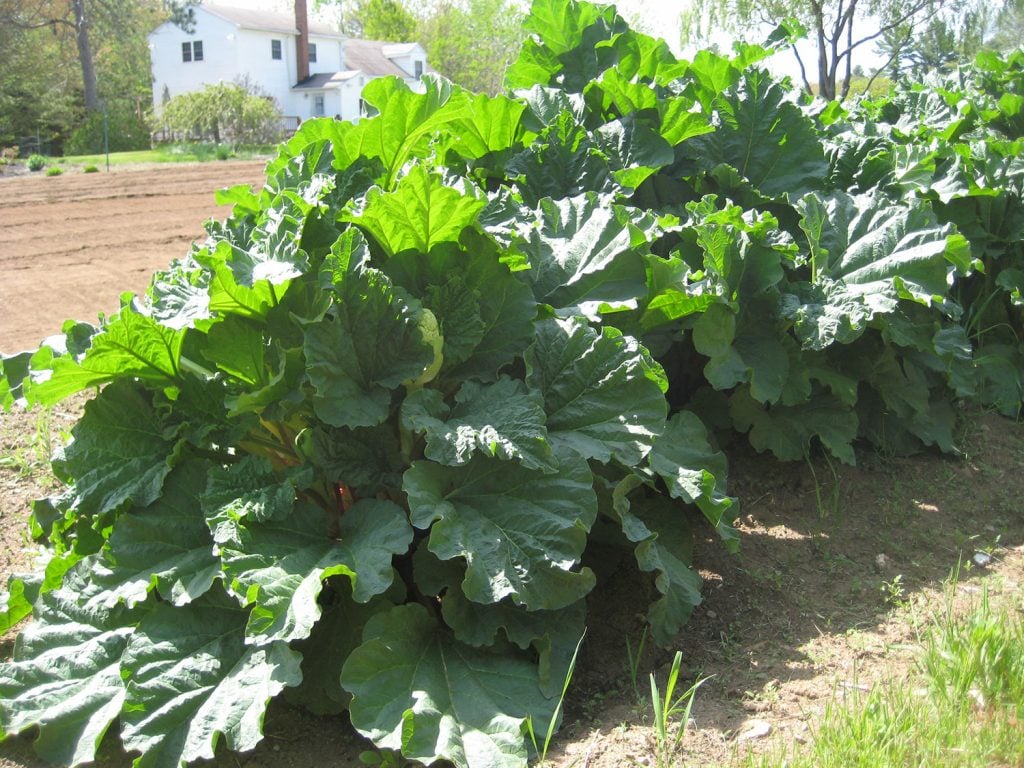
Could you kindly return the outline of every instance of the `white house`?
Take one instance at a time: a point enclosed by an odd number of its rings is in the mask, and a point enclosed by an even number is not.
[[[414,42],[400,44],[348,38],[325,23],[306,20],[304,11],[291,15],[203,1],[195,10],[195,27],[190,33],[167,21],[149,35],[155,109],[177,94],[199,90],[209,84],[247,80],[274,98],[291,125],[315,116],[333,116],[357,120],[364,111],[361,95],[364,85],[374,78],[391,75],[405,79],[413,88],[421,87],[420,76],[429,70],[424,47]]]

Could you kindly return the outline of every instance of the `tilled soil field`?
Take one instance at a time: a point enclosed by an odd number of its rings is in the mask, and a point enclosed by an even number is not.
[[[119,295],[125,291],[142,292],[153,272],[186,253],[191,241],[204,238],[203,221],[227,216],[228,210],[215,205],[214,190],[237,183],[262,183],[264,161],[228,162],[202,164],[172,164],[145,167],[117,168],[111,173],[86,174],[73,170],[52,178],[40,174],[0,177],[0,352],[9,353],[35,347],[45,337],[59,331],[62,322],[69,318],[95,322],[98,312],[117,310]]]

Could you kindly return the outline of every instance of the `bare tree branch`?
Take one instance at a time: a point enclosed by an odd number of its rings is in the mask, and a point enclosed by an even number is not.
[[[807,78],[805,66],[795,43],[791,48],[798,63],[800,70],[802,82],[807,93],[813,93],[813,90]]]
[[[918,13],[931,4],[931,0],[919,0],[907,12],[890,22],[881,26],[877,32],[867,36],[849,44],[846,50],[842,52],[842,55],[850,54],[855,49],[865,43],[870,42],[878,38],[887,32],[900,26],[909,20]]]

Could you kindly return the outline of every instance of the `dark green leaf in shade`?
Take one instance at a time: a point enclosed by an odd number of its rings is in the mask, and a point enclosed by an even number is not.
[[[317,715],[338,715],[348,710],[351,695],[341,687],[341,669],[351,653],[362,641],[363,630],[368,620],[376,614],[390,609],[395,605],[383,597],[375,598],[364,604],[352,601],[350,591],[333,578],[325,589],[331,596],[328,603],[322,606],[322,614],[308,638],[294,642],[291,646],[302,654],[302,682],[298,687],[286,689],[285,696],[289,702],[300,705]]]
[[[456,394],[454,404],[450,406],[444,402],[442,393],[434,389],[424,389],[411,393],[402,404],[401,419],[403,428],[426,435],[426,457],[439,463],[454,466],[465,464],[477,453],[502,459],[519,461],[524,467],[550,472],[557,470],[547,438],[543,401],[539,393],[529,391],[523,383],[506,377],[502,377],[492,384],[466,382]]]
[[[150,402],[149,394],[127,381],[116,381],[108,386],[93,400],[86,404],[84,415],[72,431],[73,441],[65,448],[63,457],[55,460],[55,468],[62,476],[74,478],[75,507],[79,514],[98,515],[115,509],[128,501],[136,506],[148,506],[161,496],[164,478],[181,459],[183,443],[162,421]]]
[[[740,387],[731,398],[730,408],[735,428],[741,432],[748,432],[751,445],[758,451],[770,451],[779,459],[787,461],[802,460],[809,452],[812,438],[817,437],[830,452],[845,463],[854,464],[855,460],[852,444],[858,433],[858,418],[853,409],[830,394],[819,393],[804,403],[790,406],[782,405],[766,406],[751,397],[748,387]]]
[[[469,599],[482,603],[495,603],[508,596],[531,610],[560,608],[576,602],[594,586],[594,575],[587,569],[577,570],[589,530],[596,516],[596,498],[592,486],[592,475],[584,459],[570,455],[558,456],[560,471],[556,474],[545,474],[507,462],[475,456],[468,464],[450,468],[427,461],[415,462],[405,475],[404,490],[409,498],[412,524],[421,529],[430,529],[429,549],[443,560],[459,557],[467,561],[467,575],[462,587]]]
[[[471,602],[459,587],[465,576],[465,569],[456,560],[440,561],[425,548],[418,548],[414,557],[415,579],[423,593],[441,597],[442,615],[447,626],[451,628],[457,641],[478,647],[492,646],[499,642],[499,632],[523,650],[533,646],[539,657],[539,676],[542,689],[547,696],[557,696],[565,680],[573,654],[586,628],[586,607],[584,599],[556,611],[531,611],[515,605],[507,599],[497,603],[485,604]]]
[[[321,612],[318,602],[323,580],[338,573],[351,579],[354,600],[363,604],[390,588],[394,575],[391,558],[405,552],[412,540],[413,531],[403,510],[392,502],[374,499],[357,501],[341,518],[335,539],[331,533],[332,516],[319,506],[301,502],[287,518],[257,523],[242,519],[216,526],[218,549],[231,590],[246,604],[253,604],[246,630],[246,642],[261,645],[277,640],[292,641],[308,637]]]
[[[261,521],[286,517],[292,513],[298,488],[292,477],[281,476],[274,470],[270,459],[263,456],[247,455],[237,462],[220,467],[214,467],[209,471],[205,491],[196,496],[216,539],[222,539],[217,529],[222,524],[232,526],[235,521],[246,519]]]
[[[353,696],[349,712],[354,727],[382,748],[398,750],[407,758],[428,764],[447,759],[460,768],[525,768],[528,760],[522,730],[527,715],[539,722],[548,722],[555,704],[541,692],[536,665],[510,654],[498,655],[457,642],[419,604],[410,604],[373,617],[366,626],[362,644],[352,652],[342,671],[342,684]]]
[[[696,414],[688,411],[681,411],[673,415],[664,432],[657,440],[649,458],[650,467],[665,481],[671,496],[697,506],[732,552],[739,547],[739,537],[732,525],[738,514],[738,505],[735,499],[726,495],[727,466],[724,454],[713,449],[708,441],[707,429]]]
[[[548,436],[559,455],[561,447],[570,449],[587,458],[607,463],[614,458],[628,466],[637,465],[648,452],[663,427],[667,408],[664,397],[667,386],[664,372],[637,341],[608,326],[597,332],[578,318],[564,320],[549,319],[538,323],[536,337],[526,356],[528,372],[527,384],[543,394]]]
[[[357,274],[352,274],[337,287],[339,298],[322,322],[308,326],[305,332],[305,349],[308,377],[317,391],[313,401],[317,416],[332,426],[361,427],[378,425],[386,419],[390,408],[391,392],[404,382],[420,376],[434,360],[435,354],[421,327],[425,315],[419,303],[393,287],[391,281],[382,273],[369,269]]]
[[[322,471],[330,482],[347,485],[358,498],[372,497],[383,491],[400,487],[405,466],[401,453],[399,440],[395,430],[385,425],[380,427],[350,429],[325,427],[310,428],[298,435],[297,448],[301,455]]]
[[[200,759],[212,759],[221,736],[230,750],[244,751],[254,748],[262,738],[262,727],[267,704],[287,686],[296,686],[301,679],[299,654],[282,641],[258,647],[246,645],[244,635],[247,613],[226,596],[211,593],[183,608],[161,603],[141,621],[124,652],[122,668],[128,686],[120,730],[125,749],[142,753],[133,764],[138,768],[176,768]]]
[[[110,725],[121,712],[126,693],[120,666],[122,654],[143,611],[117,606],[108,608],[90,601],[98,592],[89,582],[89,561],[83,561],[68,573],[61,588],[44,593],[37,603],[34,620],[23,630],[16,643],[13,661],[0,663],[0,735],[14,735],[38,725],[39,735],[35,743],[36,752],[46,761],[67,765],[79,765],[94,761],[96,750]]]
[[[197,500],[206,488],[208,463],[191,461],[178,466],[167,478],[160,498],[147,507],[133,510],[121,516],[93,569],[92,580],[104,590],[97,598],[112,607],[120,601],[132,606],[144,602],[152,591],[171,604],[184,605],[206,593],[221,575],[221,561],[213,554],[213,542]]]
[[[641,497],[635,500],[628,499],[627,494],[639,485],[640,481],[634,478],[625,481],[615,493],[613,513],[617,518],[627,539],[636,545],[634,552],[640,571],[656,573],[655,584],[662,596],[651,605],[646,616],[654,639],[660,645],[669,645],[689,618],[693,610],[702,600],[700,592],[701,582],[699,574],[691,567],[693,539],[688,522],[681,508],[662,497]]]
[[[443,377],[452,381],[464,379],[495,380],[500,368],[522,354],[533,336],[533,322],[537,315],[537,303],[529,286],[509,271],[493,241],[483,235],[468,231],[463,234],[464,249],[440,248],[425,257],[419,254],[403,254],[389,260],[385,268],[395,282],[414,295],[423,297],[424,304],[433,311],[444,339]],[[449,350],[455,355],[448,358]]]

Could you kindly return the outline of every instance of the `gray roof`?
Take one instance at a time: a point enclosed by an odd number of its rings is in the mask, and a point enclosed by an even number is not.
[[[385,49],[395,45],[394,43],[349,38],[345,40],[343,52],[346,68],[353,70],[360,70],[367,75],[373,77],[392,75],[405,78],[411,77],[411,73],[405,71],[393,62],[385,53]]]
[[[293,14],[265,11],[251,8],[203,2],[201,8],[242,28],[294,35],[298,34]],[[343,33],[329,25],[310,18],[309,31],[311,35],[344,38]]]
[[[306,80],[296,85],[292,86],[292,90],[320,90],[340,87],[341,84],[359,74],[357,71],[343,71],[345,72],[325,73],[320,73],[312,75]]]

